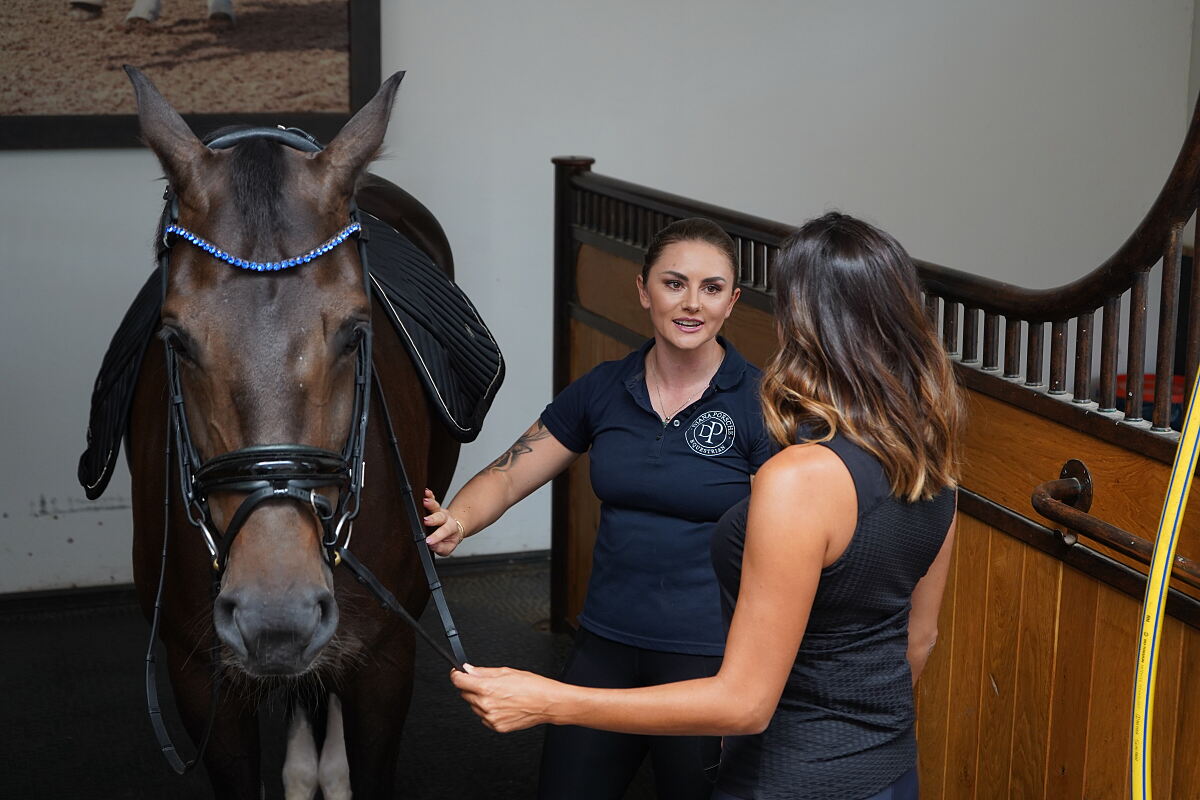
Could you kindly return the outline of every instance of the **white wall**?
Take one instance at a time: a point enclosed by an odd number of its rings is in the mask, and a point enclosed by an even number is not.
[[[384,2],[382,32],[384,69],[408,69],[379,173],[407,187],[439,216],[454,246],[460,282],[479,306],[506,352],[509,374],[482,437],[462,453],[459,484],[501,451],[536,417],[550,393],[552,155],[574,153],[595,156],[598,171],[780,220],[797,222],[833,207],[862,215],[892,231],[918,257],[1037,288],[1061,284],[1099,263],[1129,234],[1156,194],[1185,132],[1194,2],[911,0],[907,2],[749,2],[626,0],[584,3],[545,0]],[[141,151],[0,153],[0,261],[5,289],[0,296],[0,438],[7,454],[0,462],[0,592],[128,580],[129,511],[88,505],[74,480],[92,379],[115,323],[150,268],[150,240],[160,192],[154,159]],[[460,551],[468,554],[548,547],[549,492],[542,490]],[[128,478],[120,474],[103,500],[127,506]]]

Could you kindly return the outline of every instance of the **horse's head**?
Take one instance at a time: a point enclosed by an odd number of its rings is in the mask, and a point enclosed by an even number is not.
[[[162,319],[163,336],[174,353],[190,436],[201,462],[257,445],[295,444],[341,452],[355,424],[355,377],[360,341],[370,325],[370,307],[357,248],[349,241],[302,265],[263,274],[227,264],[199,247],[179,244],[171,248]],[[205,146],[144,75],[130,68],[143,136],[161,163],[178,204],[178,224],[226,253],[254,262],[280,262],[306,253],[348,226],[356,182],[381,145],[400,75],[393,76],[322,152],[306,152],[267,138],[251,138],[220,150]],[[281,495],[252,506],[230,545],[213,614],[217,633],[241,668],[254,675],[301,673],[313,667],[337,628],[338,613],[316,505]],[[206,497],[212,524],[227,531],[248,492],[215,490]],[[338,488],[317,488],[336,508]]]

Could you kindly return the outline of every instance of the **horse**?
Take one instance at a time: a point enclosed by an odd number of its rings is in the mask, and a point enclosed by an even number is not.
[[[389,223],[446,269],[453,269],[449,243],[433,215],[409,194],[365,172],[383,140],[401,73],[392,76],[324,149],[301,150],[272,138],[272,129],[217,150],[203,144],[145,75],[130,67],[142,136],[166,172],[173,219],[193,237],[162,251],[166,273],[159,331],[146,352],[133,394],[126,453],[132,480],[134,581],[142,611],[157,624],[179,713],[219,798],[259,798],[261,789],[258,702],[272,690],[283,689],[295,705],[282,777],[288,797],[312,797],[319,785],[326,798],[393,796],[401,730],[411,700],[415,635],[344,568],[327,540],[329,517],[354,490],[329,478],[280,484],[259,498],[228,475],[273,468],[273,460],[328,461],[361,431],[362,463],[371,465],[372,489],[357,475],[354,551],[412,616],[419,616],[429,596],[402,494],[405,467],[412,485],[444,492],[457,462],[458,444],[434,417],[408,353],[367,292],[359,251],[338,241],[357,204]],[[196,504],[181,502],[181,448],[194,448],[198,481],[210,470],[202,537],[196,533]],[[364,350],[387,404],[367,416],[363,386]],[[217,243],[247,264],[274,264],[266,274],[234,267],[195,242]],[[327,239],[300,267],[288,257]],[[392,436],[404,462],[398,466],[389,449]]]
[[[132,30],[146,26],[158,20],[161,15],[162,0],[135,0],[121,26],[127,30]],[[207,17],[209,26],[216,29],[230,28],[234,24],[235,18],[232,0],[207,0]],[[82,21],[90,21],[102,16],[105,0],[71,0],[68,4],[69,13],[72,18]]]

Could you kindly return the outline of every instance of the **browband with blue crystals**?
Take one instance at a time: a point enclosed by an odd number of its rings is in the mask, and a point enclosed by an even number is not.
[[[305,264],[330,251],[345,241],[352,235],[361,231],[361,223],[354,221],[328,240],[302,255],[280,261],[264,262],[257,262],[236,257],[220,249],[213,244],[182,227],[173,223],[164,227],[164,238],[170,234],[178,236],[214,257],[229,264],[251,271],[276,271]]]

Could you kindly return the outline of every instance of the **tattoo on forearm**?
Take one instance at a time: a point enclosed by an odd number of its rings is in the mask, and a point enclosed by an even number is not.
[[[520,456],[532,452],[531,443],[549,437],[550,433],[539,418],[533,427],[519,438],[507,451],[486,467],[484,471],[503,472],[511,468]]]

